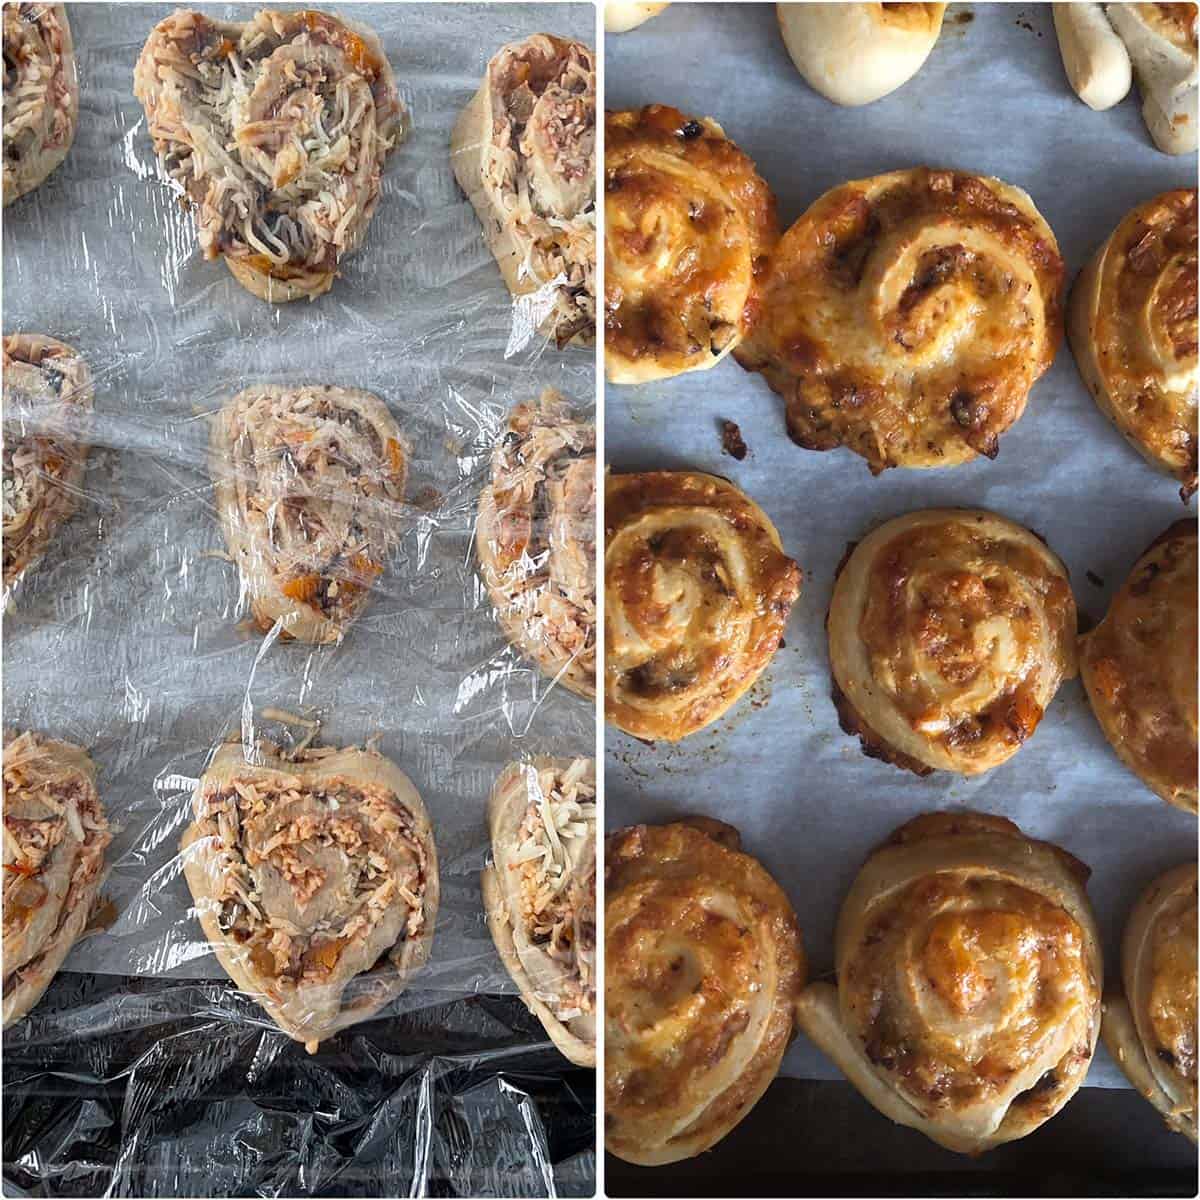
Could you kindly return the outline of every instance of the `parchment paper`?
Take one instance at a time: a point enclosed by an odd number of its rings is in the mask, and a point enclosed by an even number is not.
[[[607,460],[614,470],[689,468],[725,475],[765,507],[806,576],[782,649],[758,685],[724,720],[676,746],[647,746],[608,728],[606,758],[608,828],[699,812],[731,822],[792,898],[802,926],[813,978],[831,972],[833,928],[842,899],[865,856],[900,823],[923,811],[962,806],[1009,816],[1028,834],[1065,846],[1093,868],[1089,889],[1104,936],[1108,977],[1119,975],[1117,948],[1127,911],[1151,877],[1196,853],[1196,820],[1160,801],[1121,765],[1106,743],[1077,680],[1064,685],[1031,742],[1003,767],[973,781],[938,773],[923,780],[862,756],[857,741],[840,732],[830,695],[824,622],[835,569],[847,543],[887,518],[918,508],[961,505],[993,508],[1041,533],[1069,567],[1082,621],[1098,619],[1144,547],[1169,523],[1187,514],[1172,480],[1153,471],[1122,439],[1090,400],[1065,343],[1051,371],[1036,385],[1023,419],[1001,439],[999,458],[941,471],[890,471],[876,479],[852,452],[804,452],[787,438],[780,398],[730,358],[712,370],[638,387],[606,388]],[[1196,156],[1171,158],[1156,151],[1142,123],[1136,91],[1108,113],[1092,113],[1071,93],[1059,59],[1049,5],[951,4],[937,45],[919,74],[891,97],[859,109],[839,108],[812,91],[794,69],[778,33],[774,4],[675,4],[636,31],[607,39],[606,109],[660,102],[718,120],[775,191],[784,229],[822,192],[845,181],[924,163],[994,175],[1027,189],[1056,234],[1071,281],[1094,249],[1133,205],[1169,188],[1196,185]],[[800,1035],[784,1059],[785,1075],[838,1079],[833,1065]],[[738,422],[751,453],[740,463],[721,452],[720,425],[726,419]],[[1129,1086],[1101,1046],[1087,1078],[1088,1085]]]
[[[350,5],[344,16],[379,33],[408,113],[409,136],[387,159],[380,202],[363,247],[346,261],[331,293],[315,301],[271,306],[238,287],[223,264],[202,259],[191,220],[161,174],[133,88],[133,64],[150,30],[175,6],[68,4],[80,73],[79,133],[64,165],[4,218],[4,330],[48,332],[77,348],[96,377],[96,436],[81,510],[14,595],[4,637],[4,722],[84,744],[99,765],[101,796],[116,830],[105,894],[112,902],[112,925],[76,945],[63,970],[186,978],[224,978],[191,911],[177,843],[191,816],[191,791],[216,743],[257,727],[269,706],[321,717],[326,744],[352,744],[381,733],[379,748],[412,777],[429,810],[441,863],[442,897],[430,963],[390,1013],[479,992],[514,992],[483,919],[477,876],[488,852],[485,800],[503,763],[530,753],[592,754],[593,709],[545,679],[506,644],[478,576],[472,543],[476,501],[490,470],[490,453],[510,406],[554,385],[589,413],[595,392],[592,350],[557,351],[521,326],[473,211],[453,178],[448,154],[452,126],[499,46],[543,30],[594,42],[594,9],[576,4]],[[367,609],[340,646],[316,649],[247,632],[236,570],[223,554],[206,461],[210,415],[241,388],[258,381],[329,383],[368,390],[386,400],[412,447],[406,528]],[[211,16],[246,21],[258,5],[206,5]]]

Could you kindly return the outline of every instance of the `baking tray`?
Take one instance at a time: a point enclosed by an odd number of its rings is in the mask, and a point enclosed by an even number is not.
[[[848,542],[890,517],[918,508],[959,505],[994,509],[1041,533],[1068,565],[1083,627],[1099,618],[1142,550],[1169,523],[1196,510],[1181,504],[1176,483],[1144,464],[1096,409],[1064,343],[1051,370],[1036,384],[1024,417],[1002,438],[999,457],[941,471],[888,471],[876,479],[851,452],[807,453],[787,439],[780,398],[729,358],[710,371],[634,387],[606,386],[606,463],[614,470],[693,469],[725,476],[762,504],[806,576],[780,651],[753,690],[722,720],[681,743],[646,745],[609,727],[606,733],[607,828],[699,812],[731,822],[788,893],[800,918],[812,978],[831,973],[833,927],[842,898],[866,855],[899,824],[922,811],[963,806],[1009,816],[1029,835],[1061,844],[1092,867],[1090,887],[1111,972],[1124,919],[1139,891],[1155,874],[1196,853],[1196,820],[1156,799],[1117,761],[1094,720],[1078,679],[1063,686],[1029,744],[1004,766],[973,780],[938,773],[922,779],[862,756],[857,740],[841,732],[830,694],[824,622],[836,569]],[[1108,113],[1091,113],[1070,91],[1059,58],[1049,5],[950,4],[940,39],[918,75],[893,95],[861,109],[838,108],[810,89],[793,67],[778,32],[774,4],[676,4],[631,33],[607,38],[605,106],[612,111],[660,102],[715,119],[751,158],[778,198],[781,227],[786,228],[824,191],[845,181],[924,163],[992,175],[1027,189],[1057,236],[1070,282],[1098,244],[1134,204],[1170,188],[1196,185],[1196,158],[1163,156],[1149,141],[1134,94]],[[841,1078],[829,1060],[800,1035],[783,1059],[782,1076],[813,1080]],[[1126,1088],[1126,1082],[1101,1046],[1088,1075],[1088,1088]],[[722,451],[721,425],[737,422],[751,453],[739,462]]]
[[[472,542],[476,502],[509,407],[555,386],[588,413],[595,393],[594,353],[528,337],[449,164],[450,130],[500,45],[545,30],[594,42],[595,10],[590,4],[353,4],[343,14],[380,34],[408,114],[408,136],[386,161],[380,202],[364,243],[326,297],[272,307],[241,289],[221,263],[202,260],[191,222],[159,168],[132,85],[133,64],[147,36],[173,5],[68,4],[80,74],[80,128],[67,160],[38,190],[4,211],[4,331],[44,331],[76,347],[96,380],[94,439],[79,511],[14,595],[4,623],[4,722],[84,744],[98,763],[101,795],[114,827],[103,927],[76,946],[54,986],[30,1016],[4,1033],[5,1182],[16,1191],[130,1194],[546,1194],[558,1187],[588,1192],[593,1167],[594,1079],[551,1052],[541,1027],[523,1014],[485,926],[477,879],[488,852],[485,799],[503,763],[532,753],[591,754],[595,741],[593,707],[553,686],[506,644],[477,573]],[[319,717],[328,744],[357,744],[372,736],[414,781],[429,810],[441,862],[442,898],[429,965],[379,1019],[341,1034],[310,1060],[228,985],[193,917],[177,851],[196,779],[221,739],[283,732],[264,718],[272,708]],[[290,646],[246,628],[247,611],[217,523],[206,459],[210,415],[247,383],[304,381],[363,388],[385,399],[412,448],[404,533],[365,612],[339,647]],[[258,5],[209,5],[209,16],[246,21]],[[91,1164],[82,1144],[106,1147]]]

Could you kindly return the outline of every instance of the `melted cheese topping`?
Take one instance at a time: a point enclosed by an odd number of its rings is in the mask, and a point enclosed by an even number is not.
[[[1082,642],[1080,665],[1088,696],[1107,739],[1127,766],[1164,800],[1195,813],[1197,802],[1197,537],[1195,520],[1178,521],[1151,546],[1118,592],[1104,620]]]
[[[1198,322],[1197,191],[1184,189],[1159,196],[1128,213],[1105,245],[1091,330],[1091,348],[1114,420],[1120,428],[1147,456],[1180,479],[1186,496],[1195,491],[1197,471],[1197,405],[1200,383],[1197,352]]]
[[[893,466],[932,467],[997,455],[1000,435],[1022,415],[1031,386],[1051,364],[1062,335],[1061,293],[1064,269],[1053,234],[1024,192],[990,178],[919,168],[841,185],[820,197],[780,241],[761,286],[761,316],[735,355],[745,368],[760,372],[786,402],[789,433],[805,449],[826,450],[844,445],[864,457],[874,473]]]
[[[782,551],[777,533],[764,513],[734,486],[712,476],[677,471],[611,476],[606,490],[606,717],[620,728],[641,738],[679,740],[718,718],[753,683],[777,649],[791,608],[800,592],[801,570]]]
[[[608,114],[606,125],[605,174],[606,230],[606,356],[610,378],[617,382],[636,382],[712,366],[742,338],[756,273],[777,237],[774,199],[752,164],[712,120],[692,120],[674,108],[654,104],[641,110]]]
[[[875,531],[851,552],[836,582],[829,621],[831,664],[847,731],[860,733],[866,750],[918,771],[935,768],[975,775],[1009,759],[1033,733],[1061,681],[1075,674],[1076,608],[1064,567],[1034,534],[994,514],[968,510],[933,510],[897,519]]]
[[[792,1028],[791,1005],[803,981],[804,963],[795,917],[783,893],[755,860],[686,825],[638,827],[613,835],[606,850],[606,1138],[609,1150],[633,1162],[666,1162],[700,1152],[724,1135],[745,1113],[775,1073]]]

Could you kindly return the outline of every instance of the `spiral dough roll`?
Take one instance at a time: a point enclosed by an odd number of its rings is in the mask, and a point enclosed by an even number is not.
[[[806,966],[797,919],[786,896],[757,860],[741,851],[737,832],[718,822],[701,819],[662,826],[635,826],[610,835],[605,849],[605,1093],[607,1149],[628,1162],[653,1166],[699,1155],[727,1134],[747,1113],[773,1080],[793,1031],[793,1006],[805,978]]]
[[[860,735],[864,752],[922,775],[936,769],[974,776],[1005,762],[1032,735],[1062,680],[1076,675],[1076,609],[1065,566],[1036,535],[1004,517],[982,510],[935,509],[915,512],[883,524],[851,549],[838,572],[827,621],[834,695],[844,731]]]
[[[1079,668],[1094,713],[1108,741],[1124,763],[1162,799],[1191,813],[1197,813],[1198,723],[1197,523],[1186,518],[1171,525],[1143,554],[1113,600],[1104,621],[1081,639]]]
[[[1106,997],[1101,1033],[1106,1046],[1136,1089],[1162,1113],[1169,1127],[1197,1142],[1197,957],[1198,923],[1197,865],[1193,860],[1164,873],[1145,890],[1130,915],[1122,942],[1122,993]]]
[[[606,600],[606,717],[621,729],[643,739],[677,741],[717,719],[751,686],[775,653],[802,582],[800,568],[783,552],[778,533],[764,512],[734,485],[711,475],[681,472],[611,475],[606,490],[605,596]]]
[[[918,167],[841,185],[822,195],[786,233],[771,256],[752,330],[735,354],[744,368],[759,372],[785,400],[789,435],[806,450],[828,450],[844,445],[863,457],[875,474],[889,467],[950,467],[980,455],[996,457],[1000,436],[1022,416],[1032,384],[1049,368],[1062,337],[1062,263],[1053,233],[1024,191],[993,178]]]
[[[867,859],[843,905],[835,934],[837,984],[813,983],[802,994],[797,1010],[800,1027],[832,1058],[869,1102],[892,1120],[919,1130],[950,1150],[973,1154],[1027,1135],[1058,1111],[1082,1084],[1092,1058],[1100,1026],[1102,964],[1097,929],[1084,888],[1089,870],[1059,847],[1029,839],[1010,821],[985,814],[935,813],[909,821]]]
[[[639,383],[712,367],[733,350],[744,334],[757,277],[778,235],[774,198],[749,158],[727,139],[720,125],[710,119],[694,119],[664,105],[650,105],[638,111],[609,113],[606,122],[605,173],[606,237],[606,371],[610,382]]]
[[[212,20],[197,12],[180,9],[158,24],[145,44],[135,68],[134,93],[145,108],[150,136],[168,174],[180,185],[195,213],[200,246],[206,258],[221,257],[240,284],[259,297],[274,303],[316,297],[331,289],[342,259],[360,246],[378,202],[384,158],[402,136],[402,111],[392,72],[376,36],[314,10],[286,12],[263,9],[245,24]]]
[[[1185,501],[1196,491],[1197,479],[1198,317],[1197,190],[1182,189],[1160,195],[1132,210],[1099,249],[1073,286],[1067,331],[1078,368],[1101,409],[1148,461],[1178,479]]]

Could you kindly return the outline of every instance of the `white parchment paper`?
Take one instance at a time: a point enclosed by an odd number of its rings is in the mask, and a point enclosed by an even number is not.
[[[1090,892],[1104,936],[1108,978],[1117,978],[1120,929],[1139,891],[1154,875],[1196,853],[1196,820],[1160,801],[1120,764],[1101,735],[1078,680],[1065,684],[1030,743],[1008,764],[973,781],[938,773],[924,780],[862,756],[857,741],[842,733],[829,694],[825,617],[835,569],[848,543],[887,518],[918,508],[959,505],[992,508],[1041,533],[1069,566],[1082,620],[1097,619],[1145,546],[1169,523],[1187,514],[1173,480],[1152,470],[1118,435],[1090,400],[1065,343],[1051,371],[1036,386],[1023,419],[1002,438],[999,458],[942,471],[891,471],[876,479],[851,452],[807,453],[787,439],[780,398],[729,358],[713,370],[639,387],[607,387],[607,459],[614,470],[690,468],[725,475],[765,507],[806,577],[781,650],[759,684],[724,720],[676,746],[646,746],[609,728],[606,767],[608,828],[699,812],[729,821],[790,895],[799,916],[814,978],[831,972],[833,925],[843,896],[866,855],[899,824],[922,811],[962,806],[1009,816],[1029,835],[1059,843],[1092,867]],[[1136,92],[1108,113],[1092,113],[1071,93],[1059,59],[1049,5],[951,4],[939,41],[920,74],[893,95],[861,109],[839,108],[813,92],[794,69],[778,33],[774,4],[675,4],[636,31],[608,39],[605,105],[612,111],[660,101],[719,121],[775,191],[784,229],[822,192],[844,181],[925,163],[993,175],[1027,189],[1056,234],[1071,281],[1094,249],[1132,206],[1166,189],[1196,185],[1196,157],[1171,158],[1156,151],[1142,123]],[[801,1035],[788,1052],[782,1071],[800,1077],[837,1078],[838,1071]],[[742,463],[721,452],[720,425],[726,419],[738,422],[751,453]],[[1088,1076],[1088,1085],[1128,1086],[1101,1046]]]
[[[84,744],[98,763],[100,793],[115,829],[107,885],[112,924],[77,944],[63,970],[183,978],[223,977],[192,912],[177,845],[191,817],[191,792],[214,747],[276,707],[321,718],[325,744],[353,744],[380,733],[379,748],[413,779],[429,811],[440,859],[442,896],[430,962],[390,1012],[477,992],[515,991],[486,930],[477,878],[488,852],[485,801],[502,764],[532,753],[592,754],[593,707],[555,687],[506,644],[479,578],[472,541],[477,498],[490,472],[490,454],[511,405],[554,385],[587,414],[594,404],[594,353],[579,347],[560,352],[522,327],[475,215],[452,175],[448,148],[454,122],[479,85],[488,59],[505,43],[546,31],[594,43],[595,9],[583,4],[437,4],[348,5],[343,15],[379,34],[408,114],[409,136],[386,160],[380,202],[362,248],[347,260],[331,292],[312,303],[266,304],[238,286],[222,263],[202,259],[191,220],[162,176],[133,87],[133,65],[149,33],[174,5],[68,4],[80,74],[81,108],[77,138],[62,168],[4,214],[4,331],[41,331],[75,346],[96,377],[95,440],[80,510],[18,590],[4,622],[4,723]],[[246,607],[218,525],[206,457],[211,413],[251,382],[334,384],[371,391],[386,401],[411,447],[407,522],[368,607],[339,647],[291,645],[245,630]],[[247,21],[258,5],[203,5],[213,17]]]

